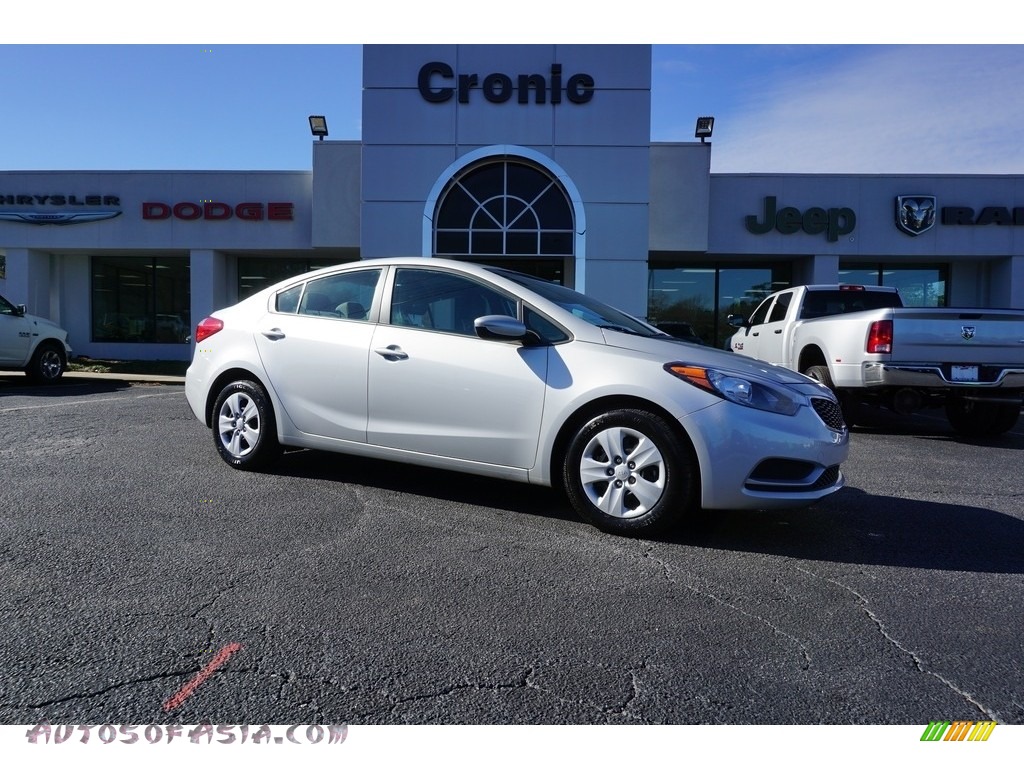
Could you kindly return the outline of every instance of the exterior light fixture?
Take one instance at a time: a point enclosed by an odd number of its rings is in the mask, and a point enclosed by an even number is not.
[[[322,141],[324,137],[328,135],[327,121],[325,116],[317,115],[310,115],[309,118],[310,129],[313,136],[319,137],[319,140]]]
[[[714,121],[714,117],[708,116],[703,117],[698,117],[696,123],[695,137],[700,138],[702,143],[705,143],[706,139],[712,136]]]

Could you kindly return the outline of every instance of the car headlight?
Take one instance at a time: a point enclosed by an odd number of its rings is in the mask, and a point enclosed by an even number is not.
[[[790,416],[796,414],[802,403],[802,398],[784,386],[757,377],[706,367],[689,365],[682,363],[670,363],[665,365],[665,370],[692,385],[735,403],[749,407]]]

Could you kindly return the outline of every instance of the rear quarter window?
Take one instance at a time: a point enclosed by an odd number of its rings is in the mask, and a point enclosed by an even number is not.
[[[299,284],[283,291],[277,294],[275,298],[275,310],[278,312],[292,314],[296,312],[304,284]]]

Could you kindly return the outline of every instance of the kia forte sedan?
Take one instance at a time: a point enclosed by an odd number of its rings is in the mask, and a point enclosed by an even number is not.
[[[565,287],[501,269],[440,259],[408,258],[362,261],[291,277],[199,322],[194,357],[186,376],[186,395],[193,413],[212,430],[213,442],[223,461],[238,469],[265,469],[286,445],[415,464],[561,488],[581,518],[608,532],[643,536],[681,523],[702,510],[804,506],[835,492],[845,484],[840,465],[848,455],[848,433],[833,393],[813,380],[763,362],[676,340],[642,321]]]

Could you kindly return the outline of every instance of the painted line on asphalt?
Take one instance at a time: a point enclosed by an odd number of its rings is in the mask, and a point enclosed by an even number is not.
[[[0,408],[0,413],[5,413],[21,411],[85,405],[96,403],[121,401],[129,399],[141,399],[157,397],[176,396],[182,396],[184,392],[171,392],[167,393],[161,393],[120,397],[95,399],[76,402],[63,402],[43,405],[21,406],[9,408]]]
[[[194,693],[196,689],[226,663],[232,655],[244,647],[238,643],[231,643],[220,650],[210,662],[192,679],[163,704],[163,712],[169,712],[177,708]]]

